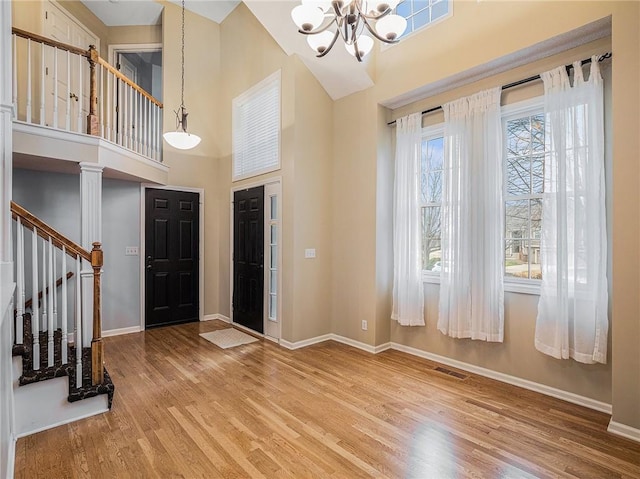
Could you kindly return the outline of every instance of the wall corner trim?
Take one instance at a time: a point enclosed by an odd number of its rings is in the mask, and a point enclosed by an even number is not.
[[[12,433],[9,443],[8,452],[8,457],[6,469],[5,474],[6,472],[6,478],[13,478],[15,469],[15,461],[16,449],[17,437]]]
[[[128,327],[115,329],[107,330],[102,331],[102,337],[106,337],[122,335],[127,334],[140,332],[141,330],[139,326],[131,326],[133,327]]]
[[[203,317],[202,321],[205,321],[220,320],[227,323],[231,323],[231,322],[230,318],[226,316],[219,313],[214,313],[216,314],[205,314]]]
[[[629,439],[640,443],[640,429],[634,428],[630,426],[611,420],[609,423],[607,430],[609,433]]]

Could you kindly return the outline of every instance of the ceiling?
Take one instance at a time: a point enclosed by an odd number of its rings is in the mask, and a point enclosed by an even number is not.
[[[291,19],[290,12],[298,2],[291,0],[282,1],[260,0],[243,0],[246,5],[287,55],[297,54],[323,87],[331,98],[336,100],[374,85],[366,70],[366,63],[360,63],[337,44],[326,57],[319,59],[309,47],[304,36],[297,32],[297,28]],[[156,25],[161,22],[162,5],[152,0],[82,0],[83,4],[89,8],[106,26]],[[233,0],[216,0],[212,1],[192,0],[184,0],[186,9],[219,23],[241,2]],[[181,0],[169,0],[173,3],[181,6]]]

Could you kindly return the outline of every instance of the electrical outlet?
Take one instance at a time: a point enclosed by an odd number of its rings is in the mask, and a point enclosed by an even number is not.
[[[362,330],[367,331],[368,329],[368,324],[367,320],[362,320],[362,324],[361,326]]]
[[[125,255],[128,256],[136,256],[139,254],[138,251],[138,247],[136,246],[128,246],[126,247],[125,248]]]
[[[316,256],[316,250],[313,248],[309,249],[305,249],[305,258],[310,259],[315,258]]]

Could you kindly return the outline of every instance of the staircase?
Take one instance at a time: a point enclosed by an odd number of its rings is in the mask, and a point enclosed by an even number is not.
[[[16,436],[20,437],[109,410],[113,401],[114,385],[103,364],[103,347],[101,337],[100,294],[100,280],[103,257],[100,243],[94,243],[91,252],[85,250],[12,201],[11,209],[15,225],[16,305],[14,316],[13,374]],[[31,292],[31,298],[26,300],[27,291]]]

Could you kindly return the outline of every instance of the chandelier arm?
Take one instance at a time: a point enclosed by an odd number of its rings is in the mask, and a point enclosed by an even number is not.
[[[393,40],[390,40],[379,35],[370,25],[366,18],[363,18],[364,24],[369,32],[376,38],[381,41],[388,44],[394,44],[399,42],[399,39],[397,38]]]
[[[361,56],[360,53],[357,42],[357,39],[355,39],[353,45],[353,46],[355,50],[355,55],[359,63],[363,61]]]
[[[368,15],[364,13],[361,12],[361,16],[369,20],[377,20],[385,16],[386,16],[392,12],[392,9],[388,8],[383,12],[375,15]]]
[[[325,31],[335,23],[337,24],[337,20],[338,19],[334,18],[326,25],[316,30],[310,31],[305,31],[301,29],[298,30],[298,32],[304,35],[313,35],[321,33]]]
[[[338,38],[340,33],[339,28],[335,33],[333,38],[331,42],[325,50],[321,53],[317,55],[315,55],[319,58],[320,58],[324,57],[332,48],[335,44]]]

